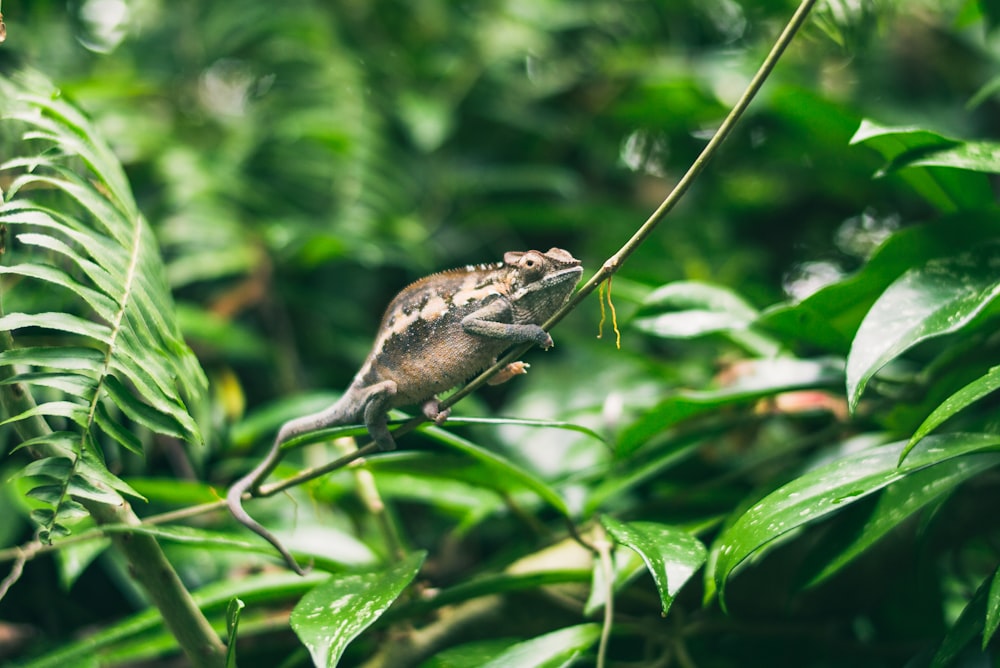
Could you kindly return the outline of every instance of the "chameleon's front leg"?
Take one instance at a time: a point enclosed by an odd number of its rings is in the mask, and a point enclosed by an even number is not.
[[[482,308],[464,317],[461,322],[463,329],[470,334],[507,341],[512,344],[523,343],[533,343],[544,349],[552,347],[553,341],[550,335],[538,325],[533,323],[519,324],[511,322],[512,316],[510,304],[501,298],[491,302]]]

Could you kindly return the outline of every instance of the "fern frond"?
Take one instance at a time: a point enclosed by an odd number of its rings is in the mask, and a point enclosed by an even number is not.
[[[31,153],[6,161],[0,169],[14,174],[0,207],[0,225],[8,226],[17,242],[9,265],[0,266],[0,277],[5,279],[5,300],[18,302],[18,310],[0,315],[0,332],[10,332],[38,343],[0,352],[0,367],[5,367],[4,383],[23,383],[45,400],[0,424],[7,424],[39,416],[64,419],[67,428],[30,443],[46,455],[26,468],[23,475],[41,479],[29,495],[46,505],[34,513],[45,534],[66,531],[60,521],[74,517],[81,508],[72,498],[109,503],[121,502],[121,493],[136,494],[105,468],[98,445],[103,438],[112,439],[131,451],[142,452],[136,426],[194,443],[201,442],[200,431],[187,403],[200,400],[208,384],[197,360],[180,335],[161,257],[152,230],[139,212],[121,165],[81,112],[54,95],[38,95],[39,84],[0,80],[0,92],[9,105],[3,122],[25,126],[23,148]],[[17,299],[20,290],[31,298]]]

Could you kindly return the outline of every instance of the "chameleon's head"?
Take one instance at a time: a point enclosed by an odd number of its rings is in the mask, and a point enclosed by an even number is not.
[[[583,269],[579,261],[567,251],[559,248],[553,248],[544,253],[535,250],[520,252],[507,252],[504,256],[504,265],[507,270],[508,297],[520,321],[540,323],[548,318],[566,302],[581,277]]]

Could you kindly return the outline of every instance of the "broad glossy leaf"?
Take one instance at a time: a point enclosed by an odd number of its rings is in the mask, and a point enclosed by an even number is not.
[[[290,619],[291,626],[308,649],[315,665],[324,667],[335,666],[349,643],[382,615],[417,574],[427,553],[417,552],[387,570],[335,575],[306,594],[293,609]]]
[[[939,151],[954,151],[964,143],[941,136],[934,132],[914,127],[886,127],[865,118],[851,140],[852,144],[863,143],[880,153],[887,161],[880,174],[902,169],[900,175],[921,195],[941,211],[953,211],[990,206],[994,203],[994,196],[987,177],[981,173],[930,165],[920,167],[916,162],[920,157]]]
[[[928,166],[947,167],[987,173],[1000,173],[1000,143],[985,141],[972,141],[970,142],[960,142],[950,146],[904,154],[894,161],[893,168],[898,169],[903,167],[918,166]]]
[[[678,338],[688,338],[720,331],[746,328],[758,315],[756,310],[735,293],[726,288],[696,281],[679,281],[662,286],[651,293],[640,306],[639,314],[634,323],[641,330],[658,336]]]
[[[860,323],[880,295],[906,271],[935,258],[944,257],[967,250],[972,245],[993,238],[998,221],[991,213],[964,213],[945,217],[928,224],[901,229],[887,239],[858,272],[821,289],[799,302],[778,304],[765,310],[756,323],[757,327],[778,336],[790,346],[818,347],[833,354],[846,356]]]
[[[884,365],[921,341],[960,330],[970,322],[1000,295],[1000,264],[997,245],[988,245],[953,257],[932,261],[909,270],[890,285],[874,304],[862,322],[855,337],[848,357],[846,374],[849,405],[853,411],[869,379]]]
[[[688,391],[675,393],[655,406],[624,430],[620,438],[616,454],[622,457],[634,451],[649,438],[686,420],[703,414],[715,412],[724,407],[748,403],[758,399],[789,391],[832,386],[840,382],[842,378],[839,361],[830,359],[818,360],[806,360],[791,358],[752,360],[741,363],[739,376],[731,385],[714,391]]]
[[[913,434],[907,447],[900,457],[904,458],[910,449],[925,436],[951,417],[972,403],[993,392],[1000,388],[1000,366],[995,366],[983,376],[970,383],[947,398],[929,415]]]
[[[600,638],[600,626],[596,624],[584,624],[565,628],[514,645],[488,662],[480,665],[484,668],[507,668],[514,666],[521,668],[551,668],[567,666],[578,656],[589,649]]]
[[[838,540],[825,564],[810,581],[810,585],[816,584],[831,576],[861,554],[905,520],[918,511],[950,494],[961,483],[989,469],[1000,465],[1000,455],[991,453],[969,455],[946,461],[931,467],[911,473],[901,480],[887,486],[879,496],[873,509],[852,540],[845,542]]]
[[[711,574],[719,592],[723,593],[726,580],[742,562],[781,537],[809,522],[815,521],[914,473],[961,456],[1000,448],[1000,435],[972,434],[933,435],[921,441],[901,465],[896,465],[906,442],[866,449],[846,456],[806,472],[756,503],[727,528],[719,537],[714,550],[717,555]]]
[[[642,558],[655,582],[661,598],[662,614],[666,615],[678,591],[705,562],[707,554],[705,546],[696,538],[685,531],[670,526],[652,522],[620,522],[608,516],[601,516],[601,522],[614,539],[636,551]]]

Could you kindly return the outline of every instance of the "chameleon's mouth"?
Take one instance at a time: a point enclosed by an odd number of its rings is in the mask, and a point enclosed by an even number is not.
[[[578,260],[576,265],[550,274],[546,278],[549,285],[557,284],[575,277],[578,281],[581,274],[582,276],[583,269]]]
[[[578,282],[583,271],[583,267],[578,265],[565,268],[546,275],[542,280],[535,282],[523,287],[514,297],[515,300],[520,299],[529,294],[541,291],[550,292],[554,287],[569,283],[569,286],[561,290],[567,296],[572,291],[572,287]]]

